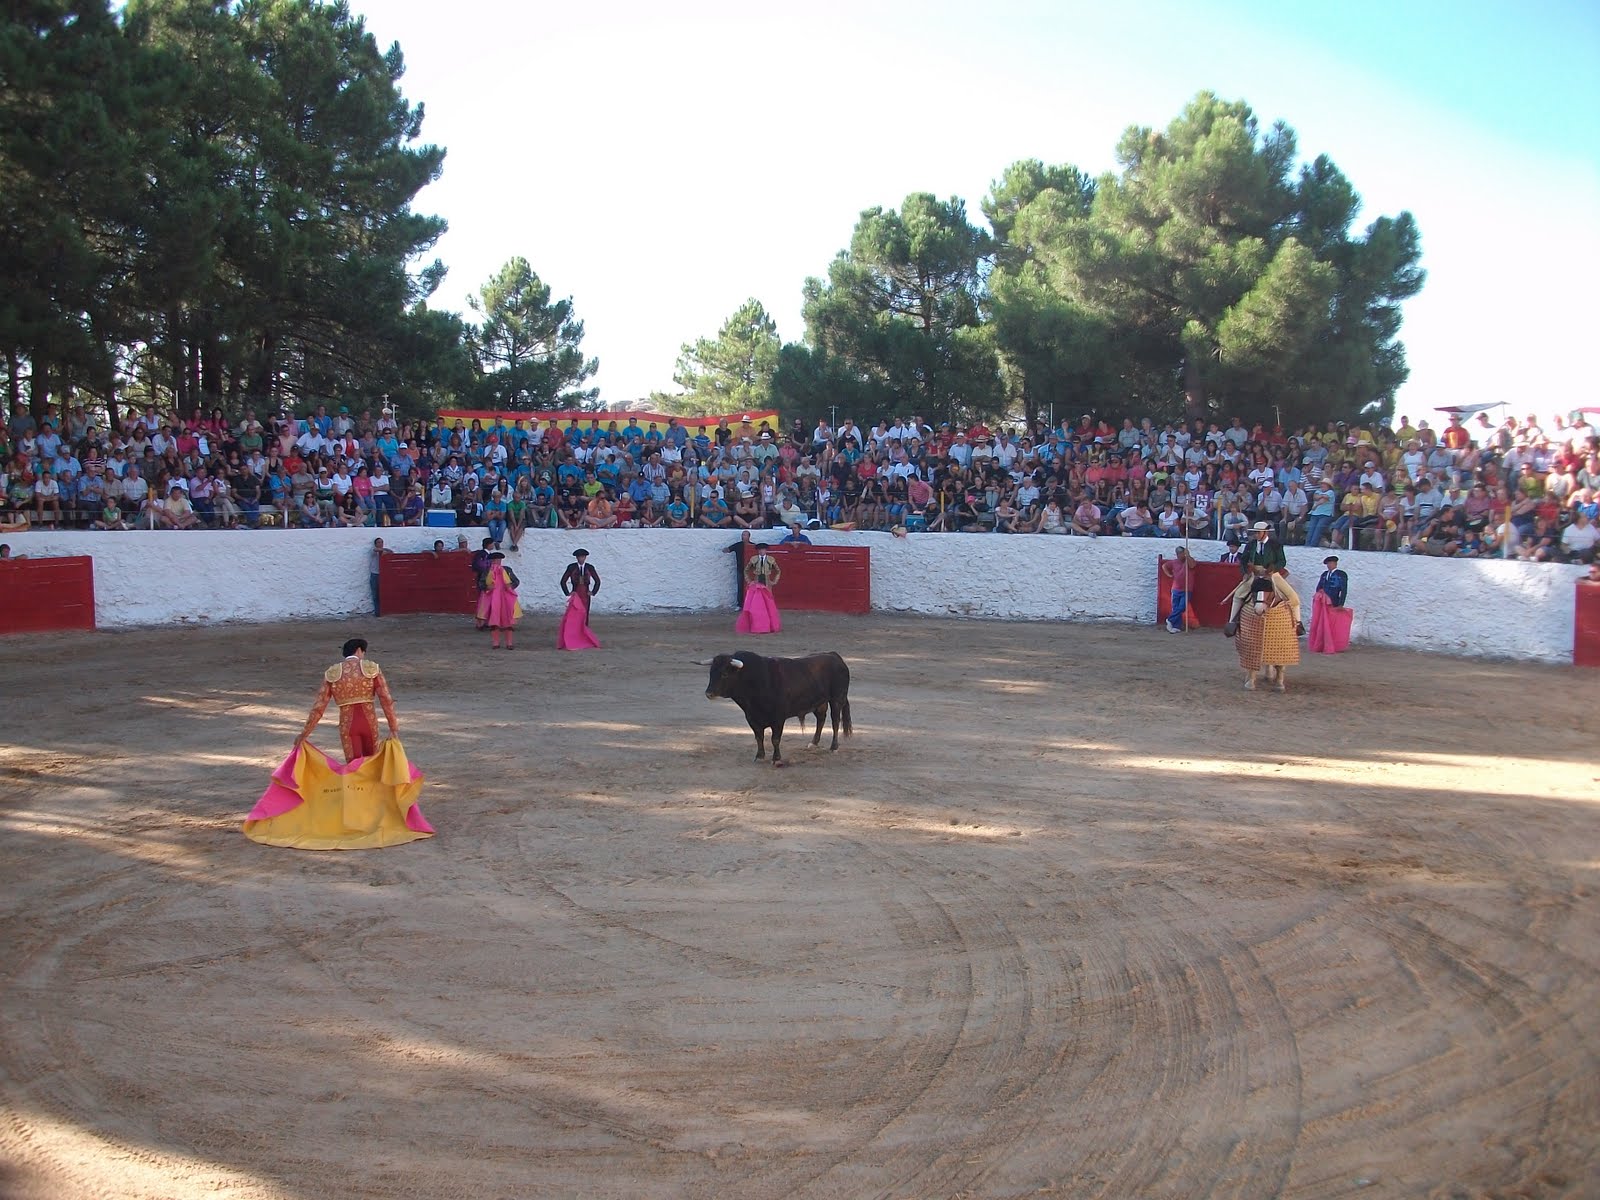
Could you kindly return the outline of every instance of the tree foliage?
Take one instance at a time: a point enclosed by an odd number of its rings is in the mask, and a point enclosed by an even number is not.
[[[1221,411],[1262,419],[1281,412],[1285,420],[1352,415],[1371,405],[1386,409],[1405,376],[1404,349],[1398,342],[1399,304],[1422,286],[1418,233],[1410,214],[1378,219],[1359,237],[1349,232],[1360,203],[1351,185],[1325,156],[1295,171],[1295,134],[1282,122],[1263,132],[1248,106],[1202,93],[1163,131],[1130,127],[1116,148],[1121,171],[1097,179],[1087,205],[1081,190],[1039,185],[1037,163],[997,184],[989,206],[1006,223],[993,300],[1001,346],[1027,375],[1082,366],[1085,344],[1069,336],[1058,354],[1046,334],[1073,329],[1101,339],[1089,348],[1090,373],[1075,380],[1085,404],[1140,396],[1143,410],[1198,417]]]
[[[585,326],[574,317],[571,298],[551,301],[551,288],[538,277],[526,259],[519,257],[509,260],[468,303],[484,320],[470,335],[482,373],[478,388],[479,403],[486,407],[521,411],[575,408],[596,398],[596,389],[574,390],[598,370],[598,360],[584,358],[580,348]]]
[[[441,263],[416,270],[415,262],[444,232],[443,221],[411,211],[412,200],[441,170],[443,150],[418,143],[423,113],[398,91],[405,64],[397,45],[383,51],[345,4],[302,0],[133,0],[116,16],[105,0],[35,0],[0,28],[0,199],[20,253],[6,255],[0,289],[19,301],[0,313],[0,335],[13,359],[31,365],[35,404],[74,385],[109,395],[114,365],[136,373],[138,385],[185,411],[244,395],[265,403],[395,391],[417,386],[419,365],[459,375],[462,350],[414,362],[403,353],[419,340],[432,346],[441,327],[424,303],[445,273]]]
[[[746,409],[765,409],[773,403],[773,378],[778,365],[781,342],[776,325],[759,301],[753,298],[748,300],[725,321],[715,339],[702,338],[681,348],[673,380],[684,393],[660,398],[671,412],[686,414],[725,413]]]
[[[998,362],[988,329],[980,321],[981,270],[989,248],[988,236],[968,221],[963,200],[941,201],[927,192],[908,195],[899,212],[876,207],[862,212],[847,250],[833,260],[826,280],[808,279],[804,287],[805,348],[785,356],[777,376],[778,392],[792,408],[807,403],[820,380],[835,388],[839,406],[865,420],[915,411],[926,420],[995,412],[1001,397]]]

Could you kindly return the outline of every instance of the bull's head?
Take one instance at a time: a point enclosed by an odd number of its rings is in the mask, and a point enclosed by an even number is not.
[[[719,654],[710,662],[710,672],[706,694],[707,698],[715,699],[721,697],[731,698],[745,664],[741,658],[735,655]]]

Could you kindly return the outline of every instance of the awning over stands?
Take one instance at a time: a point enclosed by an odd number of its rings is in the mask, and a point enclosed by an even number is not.
[[[459,420],[469,428],[475,419],[486,429],[498,422],[509,428],[518,420],[526,421],[530,428],[535,419],[544,424],[556,423],[564,428],[574,423],[583,431],[595,425],[604,432],[614,421],[620,431],[633,423],[646,432],[653,422],[659,430],[665,430],[672,415],[630,410],[586,410],[522,412],[499,412],[491,410],[441,410],[438,415],[450,425]],[[725,420],[736,432],[742,430],[753,435],[765,429],[776,435],[778,431],[778,410],[748,410],[724,415],[676,416],[677,422],[691,433],[698,433],[702,428],[709,432]]]
[[[1438,407],[1436,411],[1462,416],[1466,416],[1500,407],[1504,407],[1507,402],[1491,402],[1478,404],[1443,406]]]

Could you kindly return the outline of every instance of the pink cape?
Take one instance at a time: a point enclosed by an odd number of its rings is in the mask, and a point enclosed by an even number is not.
[[[736,622],[736,632],[742,634],[762,634],[781,632],[781,616],[770,589],[766,584],[752,583],[747,586],[745,601]]]
[[[582,650],[600,648],[600,643],[587,625],[588,605],[582,592],[574,591],[570,596],[558,629],[557,650]]]
[[[481,594],[477,612],[478,619],[493,628],[512,629],[523,614],[517,595],[502,571],[491,571],[491,587]]]
[[[1325,593],[1320,590],[1314,593],[1311,620],[1306,644],[1311,652],[1325,654],[1339,653],[1349,648],[1353,611],[1345,607],[1334,607]]]

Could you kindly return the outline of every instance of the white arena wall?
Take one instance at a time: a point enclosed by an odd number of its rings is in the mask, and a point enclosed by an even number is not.
[[[342,616],[371,612],[366,557],[374,532],[361,530],[56,533],[37,531],[4,536],[16,552],[33,556],[90,555],[95,559],[96,619],[101,628]],[[873,609],[893,613],[1021,620],[1155,622],[1155,558],[1176,544],[1149,539],[924,534],[898,539],[882,533],[811,533],[815,543],[871,546]],[[1462,655],[1571,663],[1577,567],[1347,552],[1356,642]],[[727,532],[625,530],[582,533],[539,531],[526,535],[521,552],[507,558],[522,580],[521,601],[529,612],[558,612],[563,602],[556,582],[575,547],[586,546],[604,581],[596,612],[662,613],[732,608],[735,571]],[[441,535],[451,545],[462,532],[475,547],[486,531],[414,528],[384,531],[387,548],[401,552],[428,550]],[[1306,601],[1322,565],[1320,552],[1291,547],[1287,550],[1292,580]],[[1200,559],[1216,559],[1220,545],[1201,541],[1191,545]]]

